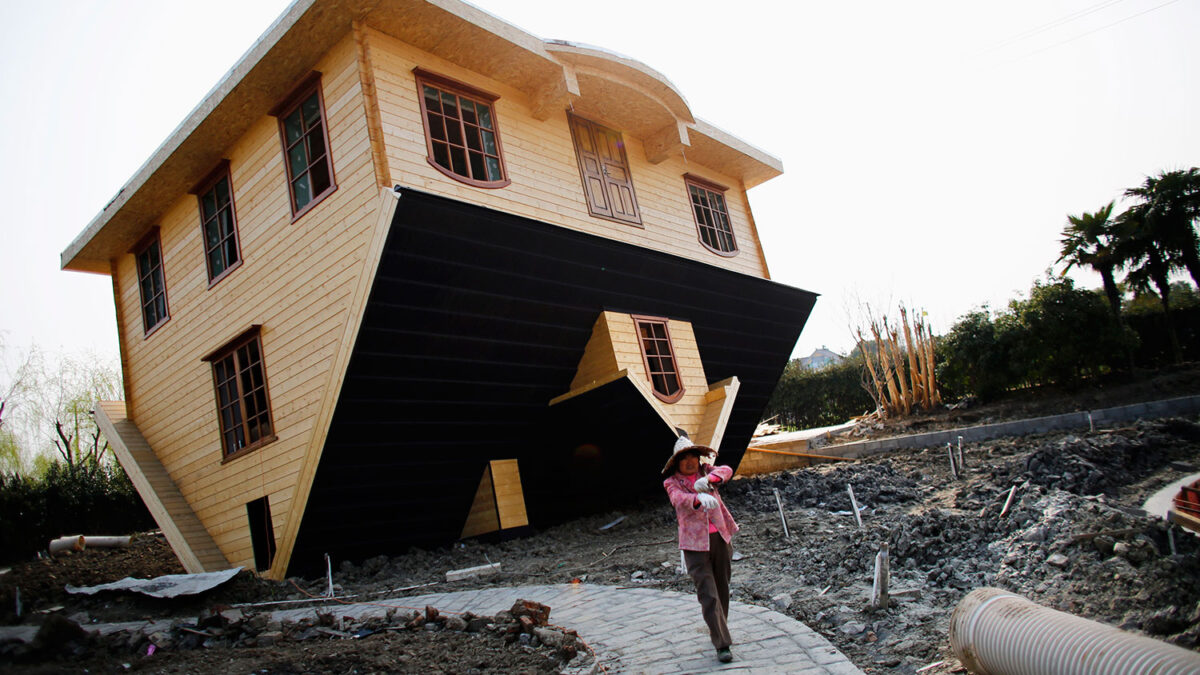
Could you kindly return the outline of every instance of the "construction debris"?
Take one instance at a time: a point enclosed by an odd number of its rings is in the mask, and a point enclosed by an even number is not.
[[[501,563],[496,562],[473,567],[449,571],[445,575],[446,581],[449,582],[457,581],[471,577],[487,576],[497,574],[501,568]]]

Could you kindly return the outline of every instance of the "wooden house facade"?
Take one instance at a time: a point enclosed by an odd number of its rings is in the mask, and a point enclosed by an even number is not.
[[[780,161],[695,118],[685,100],[662,75],[635,61],[595,48],[541,39],[455,0],[299,0],[279,19],[62,255],[63,268],[112,276],[126,399],[97,406],[97,420],[188,571],[245,565],[274,578],[323,566],[323,554],[355,559],[558,519],[660,488],[657,472],[679,430],[721,449],[722,462],[736,464],[814,303],[815,294],[771,282],[745,191],[781,173]]]

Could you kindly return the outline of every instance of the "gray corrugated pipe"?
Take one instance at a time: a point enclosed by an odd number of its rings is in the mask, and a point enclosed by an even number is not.
[[[995,588],[980,588],[971,592],[958,605],[950,617],[950,639],[955,655],[970,672],[982,675],[1125,675],[1132,674],[1179,675],[1200,673],[1200,654],[1150,638],[1126,632],[1103,624],[1038,605],[1021,596]]]

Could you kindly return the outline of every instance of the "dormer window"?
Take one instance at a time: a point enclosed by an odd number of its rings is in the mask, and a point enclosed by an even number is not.
[[[460,82],[418,68],[414,70],[416,77],[427,143],[427,161],[440,172],[458,181],[480,188],[500,188],[509,184],[504,165],[500,140],[493,103],[498,97]]]
[[[646,370],[654,395],[664,402],[675,403],[685,394],[674,355],[668,327],[668,320],[664,318],[633,316]]]
[[[706,248],[719,255],[730,257],[736,254],[738,250],[731,224],[724,196],[726,188],[690,174],[684,174],[685,181],[692,207],[694,218],[698,229],[699,241]]]

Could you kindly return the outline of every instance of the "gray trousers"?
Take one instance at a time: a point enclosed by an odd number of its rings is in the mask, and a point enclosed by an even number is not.
[[[732,643],[727,624],[729,605],[729,584],[731,576],[731,564],[732,550],[719,533],[710,533],[710,551],[684,551],[684,559],[688,572],[694,583],[698,599],[701,605],[703,617],[708,627],[713,645],[718,649],[729,647]]]

